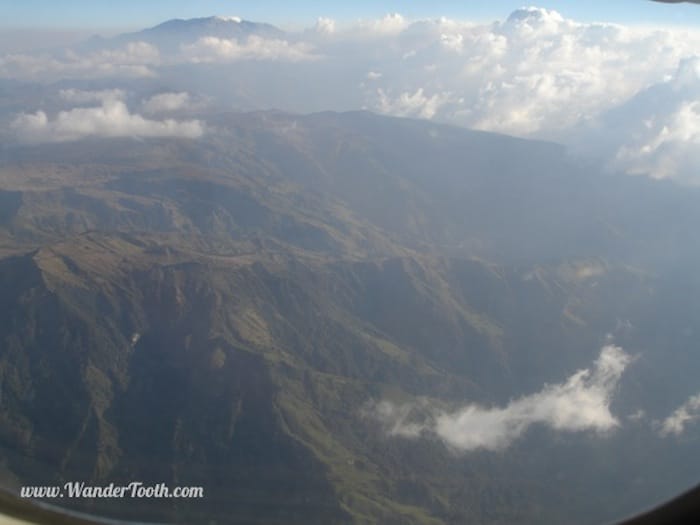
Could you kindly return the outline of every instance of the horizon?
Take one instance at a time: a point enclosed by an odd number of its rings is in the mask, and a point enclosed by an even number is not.
[[[356,25],[380,20],[388,16],[399,15],[409,24],[421,21],[447,19],[462,23],[485,25],[504,22],[514,11],[527,7],[535,7],[557,12],[565,18],[581,23],[617,24],[632,28],[680,31],[700,31],[700,7],[691,3],[669,3],[658,0],[626,0],[612,4],[601,1],[589,2],[583,5],[561,0],[555,0],[530,3],[508,0],[499,0],[486,4],[461,5],[448,1],[406,3],[394,0],[380,3],[366,1],[356,2],[351,6],[339,4],[316,6],[317,2],[307,1],[295,4],[294,9],[284,2],[275,1],[246,6],[241,2],[210,0],[195,3],[184,0],[173,2],[152,1],[146,6],[129,0],[118,5],[72,0],[58,4],[44,0],[31,0],[7,6],[0,24],[0,53],[28,52],[56,47],[67,47],[78,44],[94,36],[109,38],[122,34],[150,29],[168,21],[218,17],[238,18],[249,22],[270,24],[288,32],[297,33],[314,28],[320,21],[331,20],[338,31],[352,30]]]
[[[212,16],[235,16],[249,21],[270,23],[288,30],[300,29],[311,26],[320,18],[332,18],[341,26],[359,21],[381,17],[389,13],[397,13],[412,21],[444,17],[479,23],[486,23],[504,19],[518,8],[533,6],[557,11],[565,17],[584,22],[604,22],[646,26],[672,26],[689,27],[700,24],[700,9],[693,4],[656,2],[648,0],[624,0],[613,4],[599,0],[582,4],[561,0],[547,0],[531,3],[509,0],[498,0],[485,5],[463,4],[447,1],[426,2],[422,1],[409,3],[393,0],[379,3],[366,0],[347,4],[322,5],[308,0],[291,5],[285,2],[273,1],[252,5],[239,2],[207,0],[194,3],[184,0],[165,2],[161,0],[145,4],[131,0],[116,4],[70,0],[59,4],[45,0],[32,0],[7,6],[0,26],[3,30],[24,29],[82,32],[114,32],[142,29],[173,19],[205,18]]]

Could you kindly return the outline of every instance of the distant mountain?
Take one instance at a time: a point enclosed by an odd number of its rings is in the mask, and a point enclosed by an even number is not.
[[[698,191],[646,179],[606,176],[570,157],[557,145],[360,112],[293,115],[278,112],[234,113],[201,114],[209,130],[201,139],[100,139],[41,145],[5,144],[0,153],[0,468],[4,484],[15,486],[79,479],[98,484],[136,480],[205,487],[205,501],[60,500],[60,504],[124,518],[189,523],[604,523],[661,500],[697,480],[697,428],[678,439],[660,437],[654,425],[698,388],[696,315],[700,308]],[[392,434],[366,414],[368,404],[383,399],[447,409],[470,403],[496,408],[587,368],[610,337],[637,357],[611,403],[621,425],[608,435],[564,432],[536,425],[509,449],[459,454],[431,435],[413,439]],[[648,421],[627,419],[642,408]]]
[[[201,36],[213,36],[221,38],[235,38],[246,37],[253,34],[273,38],[281,38],[286,34],[281,30],[269,24],[252,22],[236,17],[213,16],[209,17],[186,19],[173,19],[148,29],[143,30],[135,34],[145,38],[153,36],[175,35],[187,38],[197,38]]]
[[[204,37],[214,37],[224,39],[244,40],[253,34],[264,38],[281,39],[285,37],[285,32],[270,24],[253,22],[236,17],[212,16],[207,17],[188,19],[173,19],[162,23],[156,26],[135,32],[121,34],[111,38],[94,37],[83,43],[83,49],[93,49],[122,46],[130,42],[145,42],[156,46],[166,52],[177,51],[181,45],[191,44]]]

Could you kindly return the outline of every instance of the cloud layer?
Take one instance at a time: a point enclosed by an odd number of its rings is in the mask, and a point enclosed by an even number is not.
[[[145,42],[131,42],[117,49],[107,49],[84,53],[68,50],[54,54],[10,54],[0,57],[0,78],[16,78],[45,81],[50,81],[62,78],[100,78],[104,77],[135,78],[152,77],[156,75],[154,68],[162,62],[159,48]]]
[[[604,432],[611,430],[619,425],[619,421],[610,411],[611,399],[620,378],[633,359],[619,347],[611,345],[602,348],[600,355],[591,368],[579,371],[560,384],[545,386],[540,392],[514,400],[504,407],[489,408],[473,404],[469,404],[453,412],[430,410],[425,406],[407,405],[398,406],[385,400],[371,407],[369,414],[384,425],[387,432],[391,435],[413,438],[426,434],[436,436],[453,449],[460,451],[483,450],[498,450],[508,447],[532,425],[541,424],[558,431],[577,432],[585,431]],[[421,419],[420,412],[425,413],[427,409],[429,415]]]
[[[627,27],[618,24],[578,22],[552,10],[529,6],[515,11],[506,19],[486,25],[448,18],[412,20],[396,13],[343,26],[332,19],[321,18],[308,30],[289,34],[251,23],[244,32],[234,20],[232,30],[215,33],[205,25],[175,41],[144,41],[152,36],[137,34],[131,42],[116,41],[47,54],[11,54],[0,57],[0,77],[39,80],[112,78],[132,81],[158,77],[174,93],[190,91],[223,104],[249,109],[272,108],[303,112],[326,110],[367,109],[392,115],[435,119],[471,128],[560,141],[575,149],[601,157],[614,170],[699,183],[700,91],[699,59],[700,32],[680,29]],[[143,108],[149,114],[171,110],[178,102],[174,95],[156,100]]]
[[[426,115],[425,106],[433,105],[428,112],[436,117],[473,128],[525,135],[554,137],[558,130],[566,129],[624,102],[641,90],[661,81],[678,66],[680,59],[694,53],[699,40],[697,35],[684,35],[670,31],[654,31],[628,28],[611,24],[586,24],[567,19],[557,12],[539,8],[524,8],[514,12],[506,21],[486,26],[476,26],[445,19],[417,22],[406,28],[387,45],[380,64],[372,64],[372,70],[382,74],[382,80],[367,90],[368,105],[373,109],[401,114],[407,112],[402,100],[415,98],[420,89],[423,104],[413,103],[414,116]],[[391,67],[394,61],[401,64],[401,68]]]
[[[185,59],[195,63],[230,62],[245,60],[268,61],[283,61],[296,62],[312,60],[316,58],[311,45],[303,42],[291,43],[285,40],[262,38],[253,34],[244,41],[214,37],[213,36],[201,38],[193,44],[183,45],[182,49]]]
[[[19,140],[32,143],[45,142],[60,142],[73,141],[91,137],[111,138],[118,137],[166,137],[199,138],[205,131],[200,121],[152,120],[131,112],[123,101],[105,96],[105,92],[68,92],[68,98],[84,100],[102,100],[102,105],[95,107],[79,107],[59,112],[54,118],[50,118],[43,110],[32,113],[23,113],[16,117],[10,127]]]

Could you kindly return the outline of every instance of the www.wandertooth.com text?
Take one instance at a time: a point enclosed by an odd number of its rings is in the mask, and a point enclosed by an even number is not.
[[[146,485],[142,482],[135,481],[125,485],[112,484],[101,486],[88,485],[83,482],[68,482],[61,486],[25,486],[20,488],[20,497],[25,498],[39,499],[54,498],[187,498],[204,498],[204,487],[176,487],[171,489],[164,483],[153,485]]]

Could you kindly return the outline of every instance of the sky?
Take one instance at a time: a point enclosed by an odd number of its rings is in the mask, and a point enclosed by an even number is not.
[[[411,19],[446,17],[484,22],[504,18],[515,9],[531,3],[515,0],[493,0],[478,2],[435,0],[429,1],[419,0],[413,1],[387,0],[379,2],[370,0],[355,0],[351,2],[333,2],[313,0],[301,0],[293,2],[278,0],[250,2],[225,0],[124,0],[117,2],[86,0],[24,0],[20,2],[2,0],[0,27],[9,28],[48,28],[84,31],[93,30],[135,29],[151,26],[168,19],[200,17],[215,15],[235,15],[249,20],[273,23],[286,28],[312,25],[319,16],[335,18],[341,24],[363,18],[373,18],[391,12],[397,12]],[[643,25],[654,24],[700,26],[700,6],[689,4],[665,4],[642,0],[588,0],[584,2],[577,0],[542,0],[531,4],[558,11],[567,17],[583,21],[603,21]]]

